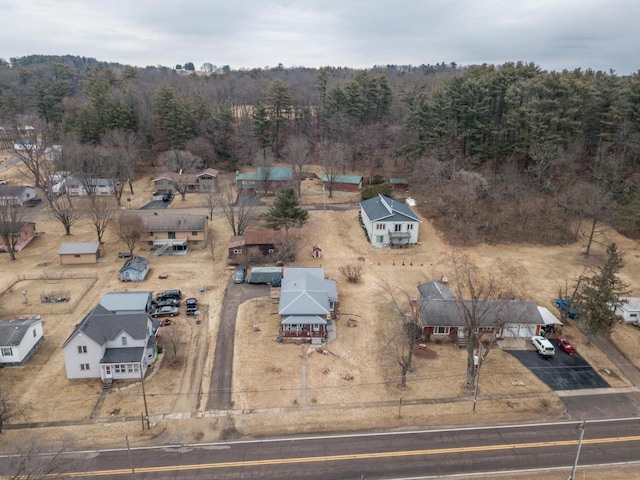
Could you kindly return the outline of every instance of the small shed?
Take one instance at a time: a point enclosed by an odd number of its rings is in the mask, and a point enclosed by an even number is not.
[[[621,299],[623,303],[615,309],[615,314],[621,318],[626,323],[632,323],[636,322],[640,320],[640,298],[636,297],[628,297]]]
[[[120,280],[124,282],[136,282],[143,281],[149,271],[149,260],[145,258],[137,256],[134,256],[126,261],[121,269],[119,270]]]
[[[251,270],[245,281],[246,283],[259,284],[270,284],[273,286],[281,286],[283,267],[253,267]]]
[[[66,242],[61,245],[59,251],[60,261],[62,265],[79,264],[88,264],[97,263],[97,262],[101,255],[99,242]]]

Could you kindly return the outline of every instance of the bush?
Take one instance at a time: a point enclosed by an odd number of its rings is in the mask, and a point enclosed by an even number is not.
[[[364,200],[375,197],[379,194],[386,196],[390,196],[392,191],[392,186],[388,183],[381,183],[383,184],[374,185],[365,188],[361,190],[361,199]]]

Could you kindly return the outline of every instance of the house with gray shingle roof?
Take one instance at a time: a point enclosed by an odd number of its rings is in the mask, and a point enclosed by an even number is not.
[[[162,249],[168,249],[170,253],[186,253],[189,247],[194,247],[205,248],[206,244],[208,220],[207,216],[203,215],[175,214],[163,214],[159,215],[148,215],[142,217],[143,223],[145,227],[145,232],[141,238],[151,247]]]
[[[84,378],[101,378],[105,383],[118,379],[138,379],[146,374],[148,366],[154,363],[157,355],[157,344],[158,332],[161,322],[144,313],[114,314],[101,305],[97,305],[75,328],[62,347],[64,355],[67,378],[71,379]]]
[[[293,268],[287,267],[284,271],[281,288],[278,312],[281,318],[280,327],[280,335],[282,339],[307,339],[314,343],[320,343],[325,340],[335,314],[338,300],[337,290],[335,281],[325,278],[323,268]]]
[[[27,361],[44,339],[42,318],[38,315],[21,318],[5,320],[0,320],[0,365],[5,366],[18,366],[22,365]]]
[[[418,286],[420,297],[411,301],[412,315],[426,337],[449,337],[453,343],[465,342],[466,335],[465,311],[473,311],[479,322],[481,332],[498,339],[509,338],[529,338],[540,333],[546,329],[561,326],[561,322],[546,308],[537,306],[535,302],[518,300],[498,300],[488,299],[475,301],[457,298],[446,283],[432,281]]]
[[[33,187],[12,185],[0,185],[0,205],[23,205],[28,201],[36,197],[36,192]]]
[[[119,271],[120,280],[124,282],[134,282],[143,281],[149,271],[149,260],[143,257],[137,256],[133,256],[133,257],[125,261],[124,265]]]
[[[368,235],[371,244],[376,247],[400,247],[418,243],[420,219],[405,203],[379,194],[378,196],[360,202],[361,209],[360,214],[363,225]]]

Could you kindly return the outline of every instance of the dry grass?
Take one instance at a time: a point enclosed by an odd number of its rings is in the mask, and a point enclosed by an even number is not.
[[[472,413],[470,400],[431,404],[442,399],[465,397],[465,352],[452,345],[429,343],[430,355],[417,355],[405,389],[399,389],[399,368],[385,350],[390,319],[379,288],[382,280],[415,296],[416,285],[448,273],[443,257],[451,250],[426,219],[420,226],[420,245],[404,250],[373,249],[366,241],[355,212],[311,211],[308,224],[299,232],[299,254],[294,266],[323,267],[327,276],[337,280],[341,315],[337,321],[337,339],[325,347],[330,353],[320,353],[309,346],[276,343],[279,322],[269,298],[250,300],[241,306],[238,313],[233,371],[233,413],[226,417],[195,418],[202,407],[213,365],[213,348],[198,350],[215,345],[220,307],[231,271],[226,265],[226,242],[231,232],[223,217],[210,222],[218,240],[215,259],[208,250],[193,250],[185,257],[150,257],[152,273],[144,283],[124,285],[117,280],[117,271],[122,264],[116,253],[123,248],[109,230],[105,238],[106,257],[95,266],[59,266],[57,251],[62,241],[69,241],[60,225],[39,214],[37,229],[45,233],[19,254],[17,262],[3,262],[0,290],[10,284],[18,273],[98,272],[98,280],[75,305],[73,314],[60,314],[51,307],[31,300],[31,312],[44,315],[46,341],[24,367],[0,369],[1,386],[18,402],[31,404],[27,418],[19,421],[87,420],[101,393],[99,380],[67,381],[60,347],[73,328],[106,291],[179,288],[208,306],[208,317],[199,327],[188,317],[178,317],[173,328],[179,341],[177,357],[165,346],[165,352],[145,383],[149,410],[155,423],[151,432],[142,433],[137,422],[65,428],[81,441],[106,445],[121,442],[126,434],[138,445],[158,437],[162,442],[203,441],[225,438],[233,430],[242,435],[266,435],[320,431],[359,430],[473,423],[557,418],[565,412],[561,401],[540,381],[505,352],[495,348],[483,368],[480,395],[538,394],[537,398],[516,398],[500,401],[480,400],[477,413]],[[465,250],[481,268],[497,259],[520,275],[527,298],[551,309],[559,288],[583,270],[585,261],[579,244],[562,247],[544,247],[513,245],[481,245]],[[137,416],[143,411],[141,385],[135,382],[109,393],[98,417]],[[621,275],[634,291],[640,291],[640,266],[635,259],[640,250],[634,241],[611,234],[630,260]],[[584,357],[598,370],[616,368],[595,346],[585,346],[583,337],[572,324],[566,330]],[[322,203],[321,181],[311,178],[303,183],[303,203]],[[614,341],[637,347],[640,330],[619,324],[613,334]],[[153,187],[148,177],[137,182],[131,205],[135,208],[147,202]],[[350,284],[339,274],[339,267],[352,262],[363,267],[360,283]],[[73,228],[72,241],[91,241],[96,236],[83,221]],[[190,193],[185,203],[176,198],[170,208],[202,207],[202,197]],[[328,202],[357,203],[357,194],[338,192]],[[23,298],[14,294],[18,285],[0,303],[15,310]],[[323,247],[323,259],[311,258],[311,246],[318,243]],[[9,431],[0,437],[0,448],[21,432]],[[76,292],[83,286],[62,280],[58,286]],[[622,376],[606,380],[613,386],[629,385]],[[197,369],[197,350],[206,353],[201,373]],[[589,262],[602,260],[603,251],[597,247]],[[358,327],[348,328],[345,324],[349,317],[357,319]],[[398,417],[399,398],[417,405],[404,405]],[[27,286],[34,294],[44,287],[36,284]],[[323,415],[309,415],[311,409],[322,409]],[[159,272],[169,274],[167,281],[158,278]],[[15,169],[0,176],[13,178]],[[44,436],[54,429],[42,429]]]

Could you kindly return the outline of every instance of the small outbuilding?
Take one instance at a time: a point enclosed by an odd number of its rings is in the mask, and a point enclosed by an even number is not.
[[[126,261],[121,269],[119,270],[120,280],[124,282],[138,282],[144,280],[149,271],[149,260],[145,258],[137,256],[134,256]]]
[[[18,366],[22,365],[27,361],[44,339],[42,321],[39,315],[7,320],[0,320],[0,366]]]
[[[628,297],[621,299],[623,303],[615,309],[615,314],[620,317],[626,323],[632,323],[636,322],[640,320],[640,298],[636,297]]]
[[[391,178],[389,181],[390,185],[392,186],[393,190],[399,190],[404,191],[408,190],[409,184],[408,186],[408,182],[406,179],[398,178]]]
[[[97,262],[101,255],[99,242],[64,242],[59,249],[60,263],[64,265],[79,264],[92,264]]]
[[[278,288],[281,284],[283,267],[253,267],[246,279],[246,283],[259,284],[270,284]]]

